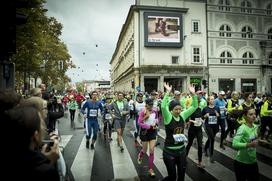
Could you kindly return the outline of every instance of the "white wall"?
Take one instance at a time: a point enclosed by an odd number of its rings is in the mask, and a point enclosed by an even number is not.
[[[181,48],[177,48],[155,47],[144,47],[144,21],[143,12],[140,13],[141,28],[140,31],[141,37],[140,35],[141,41],[140,47],[141,49],[141,56],[140,61],[141,65],[155,65],[153,64],[162,65],[172,65],[172,56],[179,56],[180,60],[179,64],[184,65],[191,65],[192,57],[192,46],[200,46],[202,53],[201,57],[203,62],[202,66],[207,64],[206,43],[206,27],[205,8],[205,4],[201,3],[185,2],[183,7],[178,6],[181,2],[176,1],[177,8],[189,8],[188,12],[183,14],[182,22],[183,30],[183,36],[186,35],[186,37]],[[192,33],[192,20],[200,20],[200,29],[201,33],[197,34]],[[171,1],[173,6],[175,1]]]

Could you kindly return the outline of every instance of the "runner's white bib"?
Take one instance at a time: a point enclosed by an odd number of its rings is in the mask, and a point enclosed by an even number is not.
[[[216,116],[209,116],[208,120],[208,124],[217,124],[217,120]]]
[[[90,117],[96,117],[98,112],[97,111],[96,109],[90,109],[89,114]]]

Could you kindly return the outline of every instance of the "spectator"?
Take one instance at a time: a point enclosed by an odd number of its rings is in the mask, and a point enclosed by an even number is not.
[[[53,140],[53,146],[49,147],[46,145],[42,145],[43,135],[45,130],[43,126],[41,117],[36,109],[32,107],[19,107],[6,111],[5,116],[8,127],[12,128],[15,134],[11,134],[9,140],[14,140],[18,139],[18,135],[20,135],[20,141],[17,141],[16,144],[9,144],[5,145],[10,149],[9,154],[12,154],[6,167],[16,171],[16,176],[20,175],[20,179],[25,180],[32,181],[36,180],[45,181],[51,180],[52,181],[59,181],[59,175],[55,165],[59,156],[59,149],[57,140]],[[12,173],[9,178],[13,176]],[[41,151],[39,148],[42,146]]]

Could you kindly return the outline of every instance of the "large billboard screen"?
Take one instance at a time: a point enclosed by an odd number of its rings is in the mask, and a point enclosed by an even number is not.
[[[180,14],[166,13],[145,12],[144,15],[144,22],[145,42],[145,46],[154,46],[173,47],[182,47],[182,17]]]

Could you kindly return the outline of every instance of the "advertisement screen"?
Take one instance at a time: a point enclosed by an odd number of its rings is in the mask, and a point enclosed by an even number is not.
[[[145,46],[158,46],[177,47],[181,47],[182,45],[182,25],[181,27],[182,16],[177,14],[163,13],[156,13],[146,12],[145,14],[144,12],[145,34]]]

